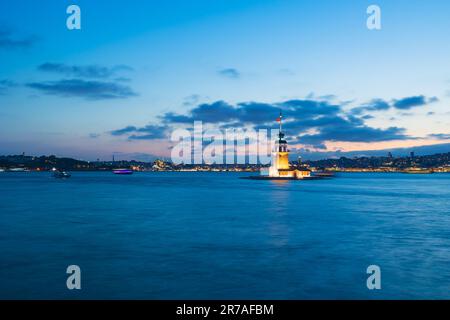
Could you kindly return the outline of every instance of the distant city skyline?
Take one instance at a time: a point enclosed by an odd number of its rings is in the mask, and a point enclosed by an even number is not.
[[[170,157],[170,133],[177,128],[191,128],[194,121],[202,121],[209,127],[275,128],[279,110],[283,111],[285,122],[284,126],[291,148],[306,158],[380,150],[422,148],[439,152],[449,149],[450,137],[450,45],[448,41],[450,3],[444,0],[422,1],[316,1],[222,0],[125,2],[121,1],[41,1],[21,0],[0,5],[0,124],[0,154],[57,155],[89,160],[118,158],[142,160],[154,158]],[[382,14],[382,30],[368,30],[366,26],[366,9],[371,3],[380,6]],[[71,4],[80,5],[82,17],[82,30],[67,30],[66,25],[66,8]]]

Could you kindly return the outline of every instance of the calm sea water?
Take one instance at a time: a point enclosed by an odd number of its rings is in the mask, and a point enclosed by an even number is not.
[[[0,298],[115,299],[119,298],[156,299],[272,299],[345,298],[368,299],[391,298],[450,298],[450,175],[360,174],[341,174],[332,180],[275,182],[238,179],[246,173],[137,173],[131,176],[117,176],[110,173],[76,173],[68,180],[56,180],[47,173],[0,173]],[[72,264],[80,265],[82,272],[82,289],[70,291],[66,288],[66,267]],[[369,291],[366,286],[366,267],[372,264],[380,265],[382,290]]]

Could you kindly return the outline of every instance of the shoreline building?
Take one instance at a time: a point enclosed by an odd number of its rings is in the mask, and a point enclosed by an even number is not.
[[[277,118],[277,122],[279,122],[279,129],[278,138],[275,142],[274,149],[272,153],[272,158],[271,165],[268,169],[266,168],[261,170],[261,175],[270,178],[302,179],[311,177],[311,171],[305,167],[303,167],[300,165],[296,167],[290,165],[289,160],[289,151],[287,142],[285,139],[285,135],[282,131],[282,116],[281,112],[279,118]]]

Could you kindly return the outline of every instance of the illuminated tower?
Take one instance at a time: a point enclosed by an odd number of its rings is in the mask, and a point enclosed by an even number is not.
[[[272,154],[272,163],[269,169],[269,176],[274,177],[278,177],[284,175],[290,169],[288,156],[289,152],[287,148],[287,142],[284,137],[286,137],[282,131],[282,116],[281,112],[279,118],[277,118],[277,122],[279,122],[279,128],[278,139],[276,140],[274,150]]]
[[[277,122],[279,122],[279,129],[278,138],[275,142],[275,146],[272,153],[272,161],[271,165],[268,169],[268,175],[267,173],[267,169],[261,170],[261,175],[265,176],[270,179],[272,178],[277,179],[307,179],[311,178],[311,171],[307,168],[301,166],[301,160],[299,160],[299,165],[296,167],[291,167],[289,163],[289,151],[287,146],[287,142],[285,139],[285,135],[282,131],[282,116],[281,112],[279,118],[277,118]]]
[[[287,142],[285,139],[285,135],[282,131],[282,115],[280,112],[280,117],[276,120],[279,120],[279,129],[278,140],[276,144],[277,158],[277,169],[280,170],[285,170],[290,169],[288,155],[289,157],[289,152],[287,148]]]

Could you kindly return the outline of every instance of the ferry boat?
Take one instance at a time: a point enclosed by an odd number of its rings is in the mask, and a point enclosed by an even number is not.
[[[132,169],[122,168],[116,168],[118,169],[113,169],[113,171],[111,171],[115,174],[122,175],[128,175],[133,174],[133,170]]]
[[[71,176],[72,175],[68,172],[62,170],[58,170],[54,168],[53,171],[53,177],[58,178],[70,178]]]
[[[17,168],[10,168],[9,171],[12,172],[28,172],[29,170],[25,168],[19,167]]]

